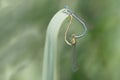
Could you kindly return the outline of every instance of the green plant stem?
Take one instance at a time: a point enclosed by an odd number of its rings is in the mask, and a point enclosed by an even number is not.
[[[56,55],[57,57],[57,37],[61,26],[63,22],[68,16],[68,15],[63,12],[65,9],[61,9],[63,10],[58,11],[55,15],[50,22],[48,26],[46,37],[45,45],[44,52],[44,56],[43,67],[42,80],[57,80],[57,65],[56,63],[57,59]]]

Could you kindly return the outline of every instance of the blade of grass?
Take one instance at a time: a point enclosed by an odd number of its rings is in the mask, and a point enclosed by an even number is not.
[[[46,37],[45,45],[44,52],[44,58],[43,67],[42,80],[57,80],[57,71],[56,69],[57,67],[56,63],[57,59],[56,61],[57,49],[57,37],[61,26],[63,22],[68,16],[68,15],[63,12],[65,9],[61,9],[61,10],[57,12],[50,22],[48,26]]]

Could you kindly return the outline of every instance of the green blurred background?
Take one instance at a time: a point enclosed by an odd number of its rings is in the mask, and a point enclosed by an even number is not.
[[[120,0],[0,0],[0,80],[41,80],[42,74],[43,53],[44,51],[45,37],[48,24],[51,19],[56,12],[61,9],[66,5],[67,5],[76,13],[84,19],[86,24],[87,24],[88,30],[87,35],[82,39],[78,40],[77,48],[78,57],[79,71],[75,72],[71,72],[71,49],[64,41],[64,34],[66,27],[69,22],[69,20],[65,20],[65,21],[60,31],[58,43],[58,64],[59,80],[120,80],[120,48],[119,50],[120,44],[120,35],[119,37],[120,31]],[[73,21],[70,33],[77,32],[75,33],[79,32],[79,23],[76,23],[76,21]]]

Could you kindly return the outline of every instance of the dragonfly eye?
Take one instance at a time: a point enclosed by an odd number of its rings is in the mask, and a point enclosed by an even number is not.
[[[74,45],[76,44],[76,39],[75,34],[72,34],[71,44]]]

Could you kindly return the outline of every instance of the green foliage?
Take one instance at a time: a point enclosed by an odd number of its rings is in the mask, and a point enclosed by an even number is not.
[[[60,33],[58,41],[58,66],[57,64],[58,68],[59,77],[58,75],[59,80],[120,80],[120,68],[119,70],[120,64],[119,62],[120,58],[120,51],[119,47],[120,43],[120,36],[119,38],[120,30],[120,22],[119,24],[120,18],[120,5],[119,7],[120,0],[76,0],[78,1],[72,0],[67,1],[53,0],[0,0],[0,80],[41,80],[42,73],[43,51],[44,53],[45,38],[47,27],[47,26],[53,15],[65,5],[69,5],[72,9],[76,13],[82,17],[86,22],[88,26],[88,32],[86,36],[82,39],[78,40],[77,51],[79,55],[78,54],[79,71],[74,73],[71,70],[71,62],[70,64],[71,56],[71,48],[65,44],[64,39],[64,34],[68,20],[65,21],[60,31]],[[79,24],[75,23],[72,23],[71,28],[72,26],[70,33],[76,32],[79,33]]]
[[[57,80],[57,74],[58,76],[57,69],[57,53],[58,55],[57,50],[57,40],[60,28],[65,19],[69,16],[62,12],[66,10],[67,9],[63,9],[59,11],[58,11],[51,20],[49,24],[47,29],[46,38],[44,52],[44,56],[43,60],[44,58],[43,67],[43,71],[42,76],[43,74],[42,80]]]

